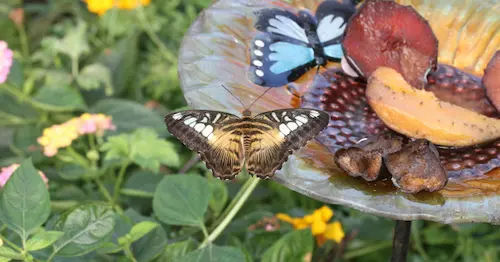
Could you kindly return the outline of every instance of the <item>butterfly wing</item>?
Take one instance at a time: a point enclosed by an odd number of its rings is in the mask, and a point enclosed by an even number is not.
[[[227,132],[223,130],[226,127],[239,122],[241,119],[231,114],[216,111],[200,110],[188,110],[170,114],[165,117],[165,121],[168,131],[177,138],[190,149],[199,153],[201,158],[212,171],[214,176],[223,179],[233,179],[240,171],[244,162],[244,155],[241,132]]]
[[[343,57],[343,53],[341,45],[341,41],[349,18],[356,12],[355,5],[351,0],[343,0],[341,1],[325,1],[317,7],[316,17],[319,22],[316,31],[318,38],[322,45],[324,54],[329,60],[338,61]]]
[[[268,126],[266,130],[262,129],[258,132],[254,132],[244,134],[244,140],[246,159],[246,163],[248,172],[262,178],[267,178],[273,176],[276,170],[280,169],[289,156],[293,151],[302,147],[322,130],[326,127],[329,121],[329,115],[322,111],[311,109],[284,109],[262,113],[254,117],[253,121],[261,123]]]
[[[262,32],[255,37],[251,44],[251,52],[250,79],[255,83],[262,86],[277,87],[293,81],[297,79],[314,65],[314,51],[310,44],[306,30],[310,27],[310,21],[302,16],[299,17],[288,11],[277,9],[264,9],[257,12],[257,21],[255,25],[256,29]]]

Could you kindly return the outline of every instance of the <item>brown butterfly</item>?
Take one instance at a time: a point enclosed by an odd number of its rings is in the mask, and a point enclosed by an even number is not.
[[[249,110],[245,110],[241,118],[232,114],[217,111],[201,110],[187,110],[169,114],[165,118],[167,129],[190,149],[198,152],[203,160],[216,177],[223,179],[232,179],[239,173],[245,162],[248,172],[261,178],[267,178],[273,176],[276,170],[279,170],[292,152],[302,147],[326,127],[329,121],[329,115],[322,111],[314,109],[296,108],[292,109],[282,109],[261,113],[252,117]]]

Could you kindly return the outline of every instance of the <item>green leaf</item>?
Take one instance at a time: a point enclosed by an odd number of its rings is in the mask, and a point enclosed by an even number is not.
[[[166,231],[160,226],[155,228],[150,232],[145,235],[138,240],[132,243],[131,249],[137,261],[142,262],[150,261],[155,258],[159,256],[164,250],[167,244]],[[157,223],[156,221],[148,217],[141,216],[139,213],[132,209],[128,209],[125,213],[133,222],[137,223],[143,221],[148,221]]]
[[[106,99],[98,102],[91,108],[91,112],[96,113],[101,113],[112,116],[113,123],[117,128],[116,133],[133,131],[140,127],[148,127],[153,129],[158,133],[166,133],[166,129],[163,123],[163,118],[157,114],[142,105],[135,102],[119,99]],[[112,135],[112,132],[108,133]]]
[[[8,75],[7,82],[8,83],[17,88],[20,89],[22,88],[24,81],[23,65],[16,59],[13,59],[12,65],[10,69],[10,71]]]
[[[106,152],[105,160],[120,160],[127,159],[132,161],[144,168],[154,172],[158,172],[161,163],[162,164],[172,167],[176,167],[180,166],[180,159],[175,149],[174,144],[158,137],[154,130],[144,128],[140,128],[131,134],[123,134],[109,137],[107,142],[102,146],[101,150]]]
[[[44,110],[51,111],[61,112],[62,111],[85,110],[87,107],[80,93],[74,88],[70,86],[65,85],[63,86],[44,86],[40,88],[33,98],[35,105],[36,106]]]
[[[81,71],[77,78],[77,82],[83,89],[88,90],[97,89],[104,86],[105,93],[109,96],[113,93],[111,74],[110,70],[105,66],[96,62],[95,64],[91,64],[84,67]]]
[[[21,102],[8,95],[0,88],[0,125],[24,124],[28,121],[39,121],[39,115],[37,111],[30,105]]]
[[[61,167],[57,169],[57,171],[60,177],[66,180],[73,181],[79,180],[80,179],[87,173],[86,169],[79,165],[73,164],[66,164]]]
[[[233,247],[227,247],[223,246],[219,247],[219,246],[212,245],[202,249],[190,252],[184,256],[177,259],[173,261],[186,262],[242,262],[246,261],[244,253],[240,249]],[[289,261],[287,260],[274,260],[277,261]]]
[[[226,184],[222,181],[218,179],[212,178],[213,179],[209,179],[209,185],[211,189],[212,194],[211,195],[209,203],[209,206],[213,213],[216,218],[221,212],[224,208],[228,199],[228,193]]]
[[[139,170],[134,172],[133,172],[126,182],[122,190],[122,193],[129,196],[148,197],[152,198],[157,186],[160,182],[163,177],[152,172],[145,170]]]
[[[68,31],[62,39],[59,39],[55,45],[55,49],[59,52],[68,55],[72,59],[78,59],[81,55],[89,52],[90,51],[86,36],[87,25],[83,20],[79,20],[76,27],[73,29]]]
[[[11,259],[15,259],[22,260],[23,258],[23,256],[12,249],[6,246],[0,246],[0,258],[3,257]]]
[[[198,226],[203,225],[203,218],[208,206],[208,202],[210,197],[210,189],[205,178],[194,175],[171,175],[165,177],[160,183],[157,188],[153,200],[153,210],[157,217],[163,222],[169,224],[175,225]]]
[[[313,249],[313,238],[311,233],[309,229],[305,230],[295,230],[286,234],[276,242],[268,249],[264,252],[261,262],[286,261],[295,262],[301,262],[305,261],[306,256],[311,256]]]
[[[20,165],[12,175],[3,189],[0,200],[0,220],[20,235],[22,239],[26,240],[29,234],[45,222],[50,214],[50,203],[48,191],[46,186],[37,170],[33,166],[31,159],[27,159]]]
[[[133,226],[130,232],[124,237],[120,238],[119,241],[120,244],[129,243],[135,242],[150,232],[154,229],[159,226],[159,224],[151,221],[143,221]],[[123,240],[121,241],[120,241],[121,238]]]
[[[69,211],[60,217],[56,222],[53,229],[64,232],[64,234],[54,245],[54,252],[61,256],[76,256],[85,254],[94,250],[99,247],[103,243],[107,241],[113,230],[115,223],[114,214],[110,206],[105,204],[96,203],[94,204],[87,204],[79,206]]]
[[[64,234],[63,232],[57,231],[41,231],[39,232],[34,235],[29,239],[28,240],[26,244],[27,248],[27,250],[32,251],[39,250],[44,248],[52,244]]]
[[[167,245],[164,252],[160,258],[159,260],[162,261],[173,261],[177,258],[183,256],[196,248],[196,243],[192,239],[188,239],[188,240],[177,242]]]

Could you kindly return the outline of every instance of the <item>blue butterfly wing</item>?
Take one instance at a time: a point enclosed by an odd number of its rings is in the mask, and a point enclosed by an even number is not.
[[[249,68],[250,79],[255,83],[262,86],[275,87],[282,86],[297,79],[315,65],[314,52],[312,48],[306,45],[293,42],[282,41],[280,37],[274,37],[269,34],[259,34],[253,41],[251,51],[250,70]]]
[[[341,45],[342,38],[344,34],[347,22],[356,10],[355,3],[350,0],[345,0],[333,1],[327,0],[318,6],[316,16],[318,23],[316,32],[323,47],[324,54],[329,60],[338,61],[343,57],[343,53]]]

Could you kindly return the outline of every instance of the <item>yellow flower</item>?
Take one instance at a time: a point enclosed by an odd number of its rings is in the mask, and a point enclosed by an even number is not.
[[[97,14],[100,15],[104,14],[105,12],[114,7],[114,0],[83,0],[87,3],[87,7],[89,11]]]
[[[312,235],[314,235],[319,246],[323,245],[327,240],[332,240],[336,242],[336,243],[340,243],[343,238],[345,234],[343,230],[342,226],[340,222],[336,221],[332,223],[327,222],[332,218],[334,214],[332,210],[328,206],[324,206],[314,211],[312,214],[307,215],[302,218],[293,218],[286,214],[280,213],[276,215],[277,218],[285,222],[292,224],[293,228],[298,230],[307,228],[311,228]]]
[[[143,6],[147,5],[152,1],[150,0],[82,0],[87,3],[87,7],[89,11],[95,13],[99,15],[102,15],[110,9],[116,7],[120,9],[126,9],[128,10],[136,8],[139,6],[143,5]]]
[[[111,121],[111,117],[101,114],[91,114],[85,113],[79,117],[73,118],[64,123],[58,125],[54,125],[43,130],[42,136],[37,139],[38,143],[44,147],[44,154],[50,157],[56,155],[59,148],[63,148],[71,145],[72,141],[81,136],[87,134],[95,134],[99,136],[103,134],[105,130],[114,130],[115,128]]]

